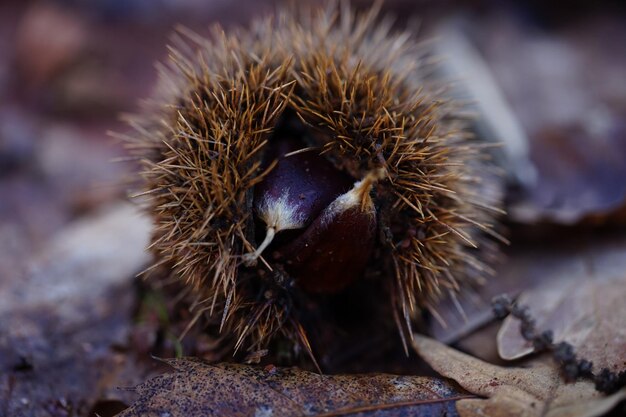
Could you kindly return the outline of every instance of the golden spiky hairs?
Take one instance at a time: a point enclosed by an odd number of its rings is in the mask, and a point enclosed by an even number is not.
[[[259,349],[278,331],[308,345],[300,320],[303,307],[326,292],[349,291],[353,281],[365,277],[383,281],[389,292],[396,322],[404,334],[419,310],[487,274],[484,233],[490,232],[496,204],[487,197],[492,194],[481,180],[484,154],[467,133],[454,102],[444,97],[427,65],[428,59],[407,33],[392,34],[389,21],[377,22],[377,10],[355,16],[347,7],[334,5],[323,10],[256,21],[249,29],[226,33],[217,26],[208,40],[182,31],[186,39],[170,50],[170,64],[161,68],[159,91],[133,124],[137,133],[129,145],[143,163],[144,192],[155,223],[151,246],[159,265],[167,265],[179,279],[193,287],[204,312],[220,318],[222,331],[235,335],[236,348]]]

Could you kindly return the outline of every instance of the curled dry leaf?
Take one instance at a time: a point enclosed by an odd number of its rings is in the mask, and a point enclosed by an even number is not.
[[[144,249],[147,243],[150,224],[135,208],[127,204],[122,204],[69,225],[47,244],[41,255],[31,259],[30,271],[20,277],[10,271],[0,277],[0,386],[0,415],[22,416],[87,415],[89,405],[106,392],[106,387],[126,384],[137,379],[120,379],[120,375],[130,368],[136,372],[135,378],[142,378],[137,368],[123,363],[125,358],[113,349],[111,345],[124,345],[131,324],[133,301],[132,276],[147,263],[147,255]]]
[[[155,377],[136,388],[140,397],[131,407],[118,416],[123,417],[167,415],[171,417],[218,416],[340,416],[344,415],[375,416],[406,416],[410,415],[451,416],[457,415],[454,404],[459,399],[472,397],[451,383],[436,378],[413,376],[398,376],[382,374],[364,375],[321,375],[292,368],[256,367],[234,364],[222,364],[212,365],[192,359],[167,360],[177,371]]]
[[[454,303],[447,301],[439,306],[438,311],[446,323],[447,328],[432,320],[429,333],[436,339],[447,344],[462,340],[484,324],[494,319],[489,300],[504,292],[515,298],[526,290],[533,289],[519,298],[520,303],[529,306],[531,315],[537,319],[538,331],[555,330],[556,341],[565,340],[581,348],[580,353],[590,358],[600,368],[614,364],[626,364],[626,337],[625,333],[626,311],[622,301],[626,296],[626,240],[611,236],[587,238],[579,235],[577,241],[549,242],[514,245],[507,255],[507,262],[499,267],[496,274],[498,278],[490,280],[475,292],[467,291],[459,299],[459,304],[468,319],[463,319]],[[531,352],[532,348],[520,335],[518,321],[510,318],[500,332],[498,345],[500,356],[505,359],[515,359]],[[462,348],[481,357],[485,349],[481,347],[479,351],[466,344]],[[586,240],[590,243],[579,243]]]
[[[518,367],[507,368],[490,364],[460,352],[425,336],[415,335],[413,346],[419,355],[443,376],[454,380],[471,393],[489,398],[486,399],[462,399],[457,402],[457,410],[462,417],[488,416],[499,417],[521,416],[526,417],[590,417],[602,415],[609,411],[626,396],[626,388],[606,398],[596,391],[592,382],[583,380],[575,383],[564,382],[555,363],[548,357],[539,358],[524,368]]]
[[[577,352],[578,356],[593,361],[595,373],[606,367],[614,371],[620,371],[626,368],[626,288],[626,239],[599,241],[584,247],[571,248],[552,253],[552,262],[542,268],[544,283],[521,295],[517,302],[529,307],[531,315],[535,318],[538,331],[553,330],[555,342],[566,341],[573,345]],[[498,334],[498,352],[503,359],[517,359],[533,351],[533,346],[520,335],[520,321],[509,316],[504,322]]]

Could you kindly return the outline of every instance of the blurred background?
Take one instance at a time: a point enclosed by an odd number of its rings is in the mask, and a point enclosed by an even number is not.
[[[154,62],[166,59],[166,43],[176,24],[183,24],[203,34],[213,22],[228,27],[270,13],[282,3],[273,1],[183,0],[51,0],[45,1],[1,0],[0,15],[0,271],[33,250],[67,221],[125,193],[118,181],[130,167],[109,162],[122,154],[121,147],[107,136],[107,131],[125,132],[126,127],[118,121],[120,113],[136,111],[138,99],[148,96],[155,80]],[[486,67],[490,75],[486,89],[495,89],[505,102],[507,114],[501,115],[502,102],[488,103],[480,109],[496,124],[495,140],[513,140],[511,159],[529,157],[538,173],[522,173],[526,193],[515,208],[515,214],[527,220],[545,220],[574,223],[590,214],[611,212],[623,202],[626,189],[625,133],[626,97],[626,9],[623,2],[494,1],[484,0],[436,1],[409,1],[391,0],[384,3],[382,9],[397,18],[398,26],[409,28],[422,38],[453,32],[453,41],[464,40],[440,51],[456,57],[455,51],[472,45],[471,55],[456,60],[456,77],[471,79],[472,74],[463,73],[464,64],[479,72]],[[481,94],[485,80],[478,80],[472,93]],[[366,7],[369,2],[355,1],[357,7]]]
[[[119,120],[122,113],[137,111],[139,99],[149,96],[156,78],[154,63],[167,57],[166,43],[178,23],[203,34],[215,22],[229,28],[268,14],[286,2],[258,0],[0,0],[0,291],[14,291],[32,261],[65,226],[126,197],[127,180],[132,177],[132,165],[111,162],[124,157],[124,148],[106,132],[124,132],[129,129]],[[444,58],[443,70],[467,85],[455,93],[478,101],[474,109],[482,115],[476,129],[489,139],[504,142],[501,163],[509,173],[508,220],[512,227],[556,226],[611,227],[624,224],[626,193],[626,7],[624,1],[516,1],[464,0],[426,1],[390,0],[383,3],[383,12],[396,17],[397,27],[412,30],[418,38],[435,40],[437,50]],[[75,383],[74,410],[95,410],[94,395],[140,379],[131,367],[126,369],[134,377],[116,377],[104,382],[98,377]],[[29,368],[31,360],[20,351],[32,352],[34,346],[15,348],[14,333],[3,333],[0,325],[0,370]],[[49,402],[49,415],[68,415],[68,397],[56,397]],[[0,415],[12,389],[10,380],[0,378]],[[100,415],[111,415],[117,403],[98,408]],[[355,7],[366,8],[370,2],[354,1]],[[91,339],[90,349],[100,346]]]

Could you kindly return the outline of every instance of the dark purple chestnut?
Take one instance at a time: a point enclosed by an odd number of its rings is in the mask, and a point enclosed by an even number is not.
[[[377,223],[375,207],[369,194],[377,178],[376,174],[370,173],[364,180],[357,182],[351,190],[335,199],[298,238],[274,251],[274,260],[283,263],[285,268],[294,278],[298,286],[306,291],[316,293],[327,293],[336,292],[344,288],[361,275],[371,255],[375,241]]]
[[[271,144],[265,159],[277,161],[275,166],[255,188],[253,209],[255,218],[265,224],[265,237],[254,252],[244,256],[244,262],[251,266],[261,254],[273,241],[276,233],[287,230],[302,229],[310,225],[320,212],[338,196],[349,189],[353,181],[345,174],[339,171],[329,162],[315,151],[304,148],[299,140],[288,137],[284,138],[275,138]]]
[[[301,288],[309,292],[335,292],[342,289],[362,273],[373,249],[377,226],[376,213],[370,194],[373,185],[379,178],[378,173],[370,173],[362,180],[353,185],[354,180],[336,168],[315,150],[304,149],[298,140],[287,137],[274,139],[266,156],[268,160],[276,161],[274,167],[254,189],[254,213],[256,220],[264,225],[265,235],[255,251],[244,256],[244,263],[251,267],[261,255],[267,258],[266,249],[272,245],[271,263],[279,263]],[[274,245],[276,235],[283,231],[300,229],[301,233],[294,235],[293,239]]]

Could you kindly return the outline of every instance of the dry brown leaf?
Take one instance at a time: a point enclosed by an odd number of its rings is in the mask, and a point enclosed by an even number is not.
[[[414,347],[419,355],[443,376],[457,381],[463,388],[477,395],[488,397],[488,399],[462,399],[457,402],[457,410],[462,417],[488,416],[497,417],[521,416],[526,417],[590,417],[602,415],[610,410],[626,396],[626,388],[608,397],[595,391],[593,383],[585,380],[574,383],[565,383],[561,377],[557,366],[547,357],[539,358],[531,363],[526,368],[516,367],[507,368],[490,364],[458,351],[425,336],[415,335]]]
[[[626,275],[622,273],[626,268],[626,240],[616,237],[589,235],[585,236],[578,234],[574,240],[569,235],[559,242],[534,242],[515,245],[507,252],[507,262],[499,267],[496,274],[497,279],[491,279],[475,292],[466,289],[459,296],[459,303],[468,320],[464,320],[455,304],[448,299],[438,307],[438,312],[447,324],[447,328],[432,320],[430,326],[430,334],[439,341],[448,344],[461,341],[464,350],[491,362],[498,360],[499,356],[495,349],[484,348],[482,344],[493,339],[497,331],[479,332],[474,331],[494,319],[490,304],[492,298],[505,292],[515,298],[524,291],[535,288],[531,294],[538,299],[531,304],[531,312],[538,320],[540,331],[549,327],[555,329],[558,340],[564,332],[578,333],[570,341],[576,343],[595,323],[599,323],[586,338],[584,353],[589,355],[600,366],[607,366],[610,362],[600,358],[609,354],[617,358],[613,363],[626,363],[624,335],[625,312],[619,297],[624,298]],[[503,358],[515,358],[531,350],[519,334],[518,320],[513,320],[512,331],[503,336],[501,351]],[[550,313],[550,325],[544,325],[544,312]],[[604,347],[606,335],[612,339],[608,350]],[[527,296],[521,298],[522,304],[529,304]],[[470,334],[474,340],[470,344],[466,342]],[[600,349],[595,354],[589,351],[593,349]],[[589,337],[597,338],[592,344]],[[556,304],[567,299],[566,304]],[[569,329],[577,321],[576,325]]]
[[[407,416],[411,415],[450,416],[457,415],[454,404],[457,400],[469,397],[466,393],[450,383],[436,378],[415,376],[398,376],[383,374],[361,375],[321,375],[292,368],[256,367],[234,364],[224,364],[212,365],[192,359],[167,360],[177,371],[152,378],[137,388],[140,398],[119,417],[148,416],[192,417],[197,416],[340,416],[344,415],[375,416]]]
[[[553,262],[543,266],[542,271],[545,282],[520,296],[519,303],[528,306],[539,331],[552,329],[556,342],[567,341],[575,347],[578,355],[592,361],[595,373],[606,367],[614,371],[620,371],[626,369],[626,286],[626,240],[598,241],[593,245],[553,253]],[[498,334],[498,352],[503,359],[517,359],[533,351],[533,346],[520,335],[520,321],[510,316],[504,322]]]
[[[150,222],[134,207],[124,203],[103,211],[97,215],[73,223],[57,235],[45,248],[42,254],[32,259],[30,271],[20,277],[10,272],[0,278],[0,388],[0,415],[33,416],[68,415],[87,415],[89,407],[111,385],[121,385],[119,374],[129,369],[136,370],[135,364],[125,364],[126,357],[113,349],[112,345],[123,346],[132,323],[132,311],[135,294],[131,277],[147,264],[147,255],[144,249],[148,241]],[[137,372],[135,381],[142,376]]]

